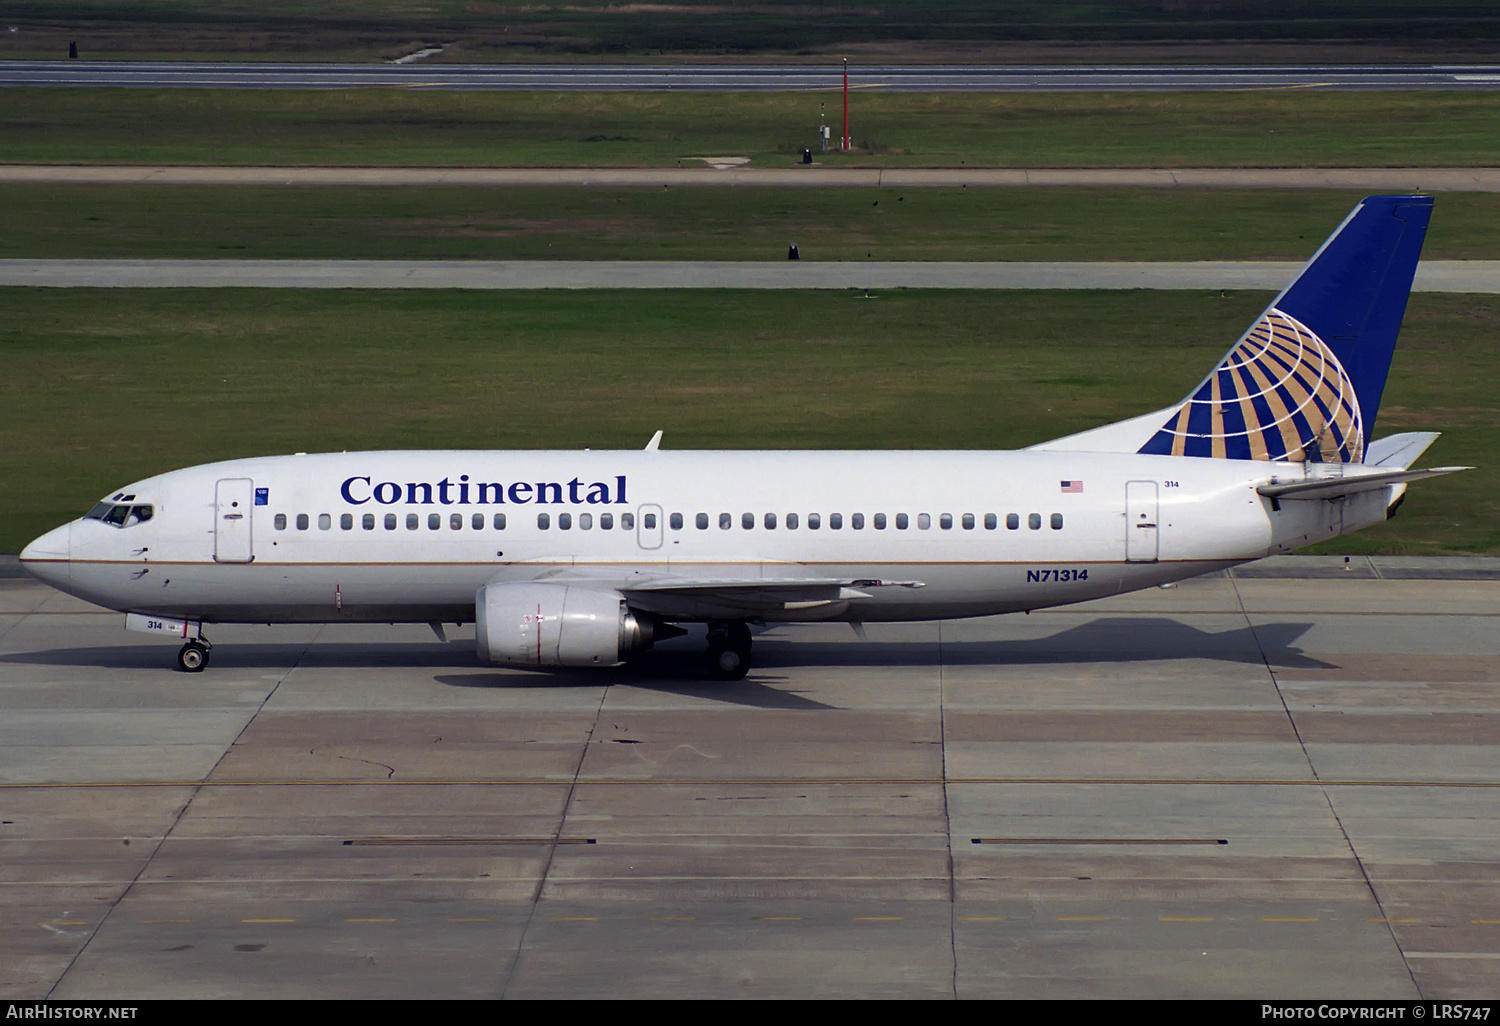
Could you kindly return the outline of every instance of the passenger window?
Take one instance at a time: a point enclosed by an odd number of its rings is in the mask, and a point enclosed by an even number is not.
[[[473,530],[483,530],[485,522],[484,514],[480,513],[474,513],[471,518],[471,526]]]
[[[542,512],[537,515],[537,526],[539,530],[548,530],[550,527],[550,517],[548,513]]]
[[[298,530],[306,530],[310,527],[309,515],[304,513],[305,514],[298,514],[296,520],[296,526]]]
[[[593,515],[588,513],[579,514],[578,525],[580,530],[591,530],[593,526]]]
[[[852,529],[861,530],[865,527],[865,517],[863,513],[856,513],[851,515],[850,521]]]
[[[346,513],[341,515],[340,520],[340,526],[341,530],[352,530],[353,526],[353,518],[352,514]]]
[[[647,530],[655,530],[657,527],[657,517],[655,513],[647,513],[643,515],[643,528]]]
[[[287,526],[287,516],[284,514],[277,513],[274,518],[273,522],[275,530],[285,530]]]
[[[451,530],[461,530],[463,525],[463,515],[459,513],[454,513],[450,515],[449,525]]]
[[[441,514],[431,512],[428,516],[428,530],[439,530],[441,526]]]
[[[766,513],[764,516],[764,525],[767,530],[774,530],[777,526],[777,516],[773,513]]]
[[[635,518],[633,513],[622,513],[620,519],[620,525],[622,530],[631,531],[635,530]]]
[[[975,526],[975,518],[973,514],[962,514],[961,524],[964,530],[973,530]]]
[[[995,530],[998,526],[998,520],[996,514],[992,513],[987,513],[984,517],[984,526],[986,530]]]
[[[493,519],[493,525],[495,530],[505,530],[507,521],[505,513],[495,513]]]
[[[362,529],[368,531],[374,530],[376,525],[376,516],[372,513],[365,513],[362,518]]]
[[[953,519],[951,514],[945,513],[940,515],[939,520],[940,529],[945,530],[951,530],[953,526]]]
[[[1018,514],[1012,513],[1007,515],[1006,520],[1006,526],[1008,530],[1017,530],[1019,527],[1019,518]]]
[[[417,513],[409,513],[406,518],[406,530],[417,530],[420,524],[419,517]]]
[[[831,530],[838,530],[842,528],[843,524],[842,514],[838,513],[834,513],[829,515],[829,526]]]
[[[887,526],[887,519],[885,513],[878,513],[873,516],[873,525],[876,530],[884,530]]]
[[[799,526],[799,515],[796,513],[788,513],[785,518],[785,525],[788,530],[796,530]]]
[[[683,515],[679,512],[669,513],[669,525],[672,530],[682,530],[684,523]]]
[[[718,524],[720,529],[727,530],[732,528],[732,515],[726,512],[719,515]]]
[[[387,513],[384,518],[384,528],[389,531],[393,531],[397,529],[398,523],[398,518],[396,514],[392,513]]]
[[[612,530],[614,526],[614,521],[613,514],[609,513],[601,513],[599,519],[599,525],[601,530]]]
[[[742,514],[741,520],[743,529],[749,530],[754,528],[755,520],[753,513],[746,512]]]
[[[1054,530],[1061,530],[1063,526],[1063,514],[1055,513],[1050,516],[1050,527]]]
[[[810,513],[807,518],[808,522],[807,525],[809,530],[818,530],[821,526],[821,516],[817,513]]]
[[[558,526],[560,530],[570,530],[572,527],[572,514],[564,512],[559,514],[558,519]]]
[[[318,528],[321,530],[330,530],[332,525],[331,515],[325,513],[318,516]]]
[[[1033,513],[1028,515],[1028,527],[1032,530],[1039,530],[1041,527],[1041,514]]]
[[[697,529],[702,530],[706,530],[709,526],[709,519],[708,514],[700,512],[696,515],[695,522]]]
[[[895,525],[898,530],[907,530],[909,526],[909,519],[907,514],[902,513],[895,516]]]
[[[931,526],[931,519],[930,515],[926,513],[918,514],[917,520],[918,528],[922,530],[928,530]]]

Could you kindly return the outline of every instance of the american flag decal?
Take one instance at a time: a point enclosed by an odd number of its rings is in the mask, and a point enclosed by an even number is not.
[[[1064,480],[1060,482],[1062,492],[1065,493],[1079,494],[1083,492],[1083,482],[1080,480]]]

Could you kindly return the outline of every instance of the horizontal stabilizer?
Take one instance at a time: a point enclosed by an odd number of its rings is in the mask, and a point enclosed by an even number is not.
[[[1384,437],[1368,445],[1364,464],[1368,466],[1378,466],[1390,469],[1405,469],[1411,466],[1441,434],[1438,432],[1411,432]]]
[[[1270,498],[1298,500],[1331,499],[1406,483],[1416,480],[1445,475],[1473,468],[1467,467],[1444,467],[1419,470],[1404,469],[1283,483],[1274,481],[1257,487],[1257,493]]]

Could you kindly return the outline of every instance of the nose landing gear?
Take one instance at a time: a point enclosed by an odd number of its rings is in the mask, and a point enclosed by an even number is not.
[[[177,654],[177,663],[181,671],[192,673],[200,672],[209,664],[211,648],[208,642],[200,637],[184,644]]]
[[[706,669],[711,678],[729,681],[744,679],[751,665],[751,636],[748,625],[742,621],[727,622],[711,622],[708,626],[708,645],[705,654]]]

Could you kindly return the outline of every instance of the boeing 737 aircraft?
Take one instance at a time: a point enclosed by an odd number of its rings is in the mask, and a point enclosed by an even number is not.
[[[1437,434],[1411,433],[1370,440],[1431,210],[1430,196],[1380,196],[1364,199],[1198,387],[1170,408],[1017,451],[887,452],[660,451],[656,436],[644,451],[446,451],[338,453],[235,460],[166,473],[114,490],[84,516],[33,541],[20,556],[29,573],[69,593],[126,614],[126,628],[181,638],[180,669],[199,672],[210,660],[204,625],[221,623],[404,622],[475,623],[479,659],[515,667],[608,666],[693,622],[708,624],[707,671],[724,679],[740,679],[750,666],[750,624],[798,621],[874,622],[981,616],[1053,606],[1159,585],[1288,551],[1381,521],[1396,510],[1410,481],[1465,468],[1410,469]]]

